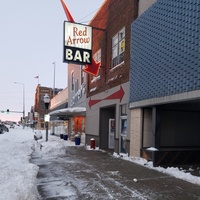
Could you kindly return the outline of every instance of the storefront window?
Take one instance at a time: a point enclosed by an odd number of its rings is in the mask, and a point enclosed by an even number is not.
[[[113,68],[118,65],[122,63],[123,62],[124,62],[125,43],[125,28],[121,29],[112,39],[112,64],[111,68]]]
[[[120,153],[127,153],[126,141],[127,139],[127,104],[122,104],[124,105],[120,105],[120,129],[119,144]]]
[[[76,133],[74,134],[81,133],[79,134],[84,133],[85,133],[85,117],[80,116],[78,117],[74,117],[73,120],[73,124],[72,122],[74,132]]]

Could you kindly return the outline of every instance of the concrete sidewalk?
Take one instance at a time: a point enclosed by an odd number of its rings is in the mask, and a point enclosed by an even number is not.
[[[112,199],[119,200],[139,199],[156,200],[200,200],[200,186],[175,178],[163,173],[135,164],[135,163],[111,156],[108,152],[86,150],[84,146],[66,147],[66,154],[61,157],[52,157],[47,160],[43,160],[35,150],[32,156],[32,162],[40,167],[37,179],[37,185],[40,196],[38,199],[46,199],[51,200],[55,199],[83,200],[81,199],[108,200]]]

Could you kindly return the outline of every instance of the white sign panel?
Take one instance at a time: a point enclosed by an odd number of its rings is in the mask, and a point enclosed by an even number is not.
[[[44,114],[44,120],[45,122],[49,122],[50,120],[50,115],[46,114],[45,116]]]
[[[66,62],[71,62],[81,64],[91,64],[92,56],[92,28],[93,27],[80,24],[64,21],[64,57],[63,61]]]

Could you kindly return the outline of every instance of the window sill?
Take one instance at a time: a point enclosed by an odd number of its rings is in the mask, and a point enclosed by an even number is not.
[[[124,63],[124,61],[120,63],[114,67],[110,69],[111,72],[115,70],[117,68],[121,67]]]

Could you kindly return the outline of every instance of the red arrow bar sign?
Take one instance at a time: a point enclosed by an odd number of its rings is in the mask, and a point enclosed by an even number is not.
[[[99,71],[101,63],[100,62],[96,63],[96,62],[93,58],[92,56],[92,63],[89,65],[88,63],[83,70],[85,72],[90,74],[94,76],[98,76]],[[65,3],[64,0],[60,0],[64,10],[67,18],[69,22],[75,22]]]
[[[103,99],[98,99],[100,100],[96,99],[98,100],[93,100],[90,98],[89,102],[89,106],[90,108],[94,105],[104,100],[108,100],[119,99],[120,101],[121,102],[125,93],[121,85],[120,88],[117,92],[116,92]]]

